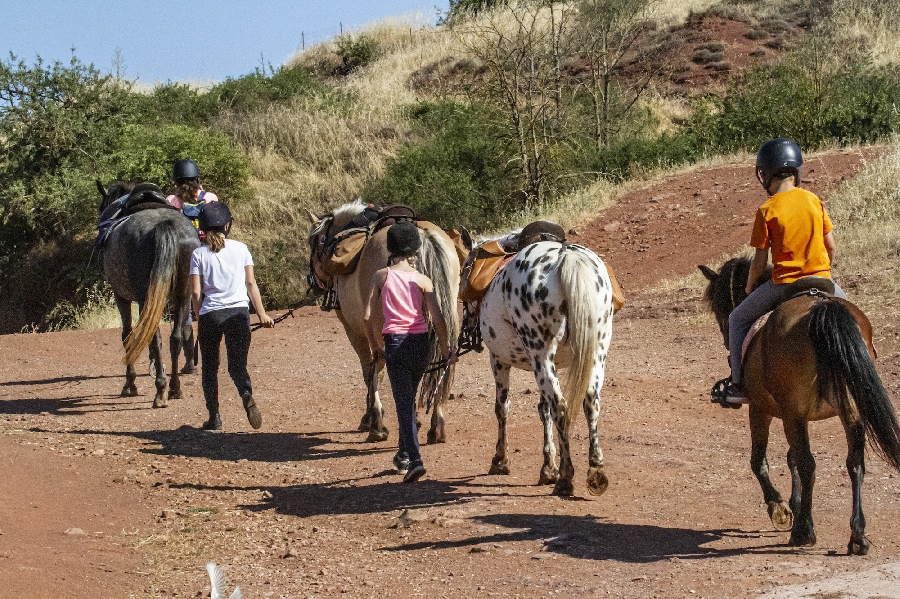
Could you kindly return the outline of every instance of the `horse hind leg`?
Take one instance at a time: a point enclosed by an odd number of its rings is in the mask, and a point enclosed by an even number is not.
[[[790,540],[790,544],[794,546],[811,546],[816,544],[816,536],[812,516],[812,497],[815,478],[815,461],[810,448],[808,432],[808,422],[792,420],[784,422],[784,429],[789,446],[788,461],[792,470],[793,486],[791,501],[791,509],[794,515],[794,523]]]
[[[589,446],[589,461],[587,477],[587,487],[590,494],[595,495],[601,495],[607,490],[609,482],[604,470],[604,461],[602,451],[599,445],[598,422],[600,407],[600,390],[603,380],[595,375],[592,385],[585,397],[583,407],[588,426]]]
[[[162,346],[161,334],[158,327],[149,346],[150,359],[154,366],[154,374],[156,390],[156,394],[154,398],[153,408],[162,408],[167,407],[167,401],[166,392],[167,382],[165,370],[165,364],[162,358],[161,350]]]
[[[374,362],[367,366],[363,366],[363,370],[366,374],[367,398],[367,412],[363,419],[363,422],[369,421],[369,433],[365,442],[379,442],[387,440],[389,435],[389,431],[384,424],[383,415],[383,409],[378,390],[380,383],[383,378],[384,369],[378,370],[379,363]]]
[[[562,394],[552,354],[534,362],[534,375],[540,389],[540,399],[538,407],[544,430],[544,459],[539,484],[555,483],[553,494],[561,496],[571,496],[574,491],[573,479],[574,471],[569,452],[568,434],[564,420],[567,416],[562,401]],[[556,453],[553,441],[553,427],[555,422],[559,438],[560,450],[560,465],[556,467]]]
[[[775,529],[779,531],[787,531],[793,528],[793,514],[771,482],[769,475],[767,457],[767,448],[772,417],[766,414],[754,405],[750,406],[751,450],[751,470],[757,478],[762,490],[770,519]]]
[[[131,301],[125,299],[116,295],[115,300],[117,308],[120,314],[122,325],[122,341],[124,345],[126,339],[130,334],[132,330],[131,305]],[[136,371],[133,364],[126,364],[125,383],[121,391],[120,396],[125,397],[133,397],[138,395],[138,390],[136,384]]]
[[[495,383],[495,413],[498,425],[498,438],[495,452],[489,474],[494,475],[506,475],[510,474],[509,462],[507,428],[507,422],[510,409],[509,394],[510,366],[500,363],[492,353],[490,357]]]
[[[192,359],[188,355],[184,338],[186,326],[177,324],[186,322],[186,317],[180,314],[176,314],[169,340],[169,345],[172,371],[169,381],[168,399],[182,399],[182,394],[179,375],[184,371],[178,369],[178,359],[184,345],[185,347],[186,368],[191,363]]]
[[[860,421],[845,426],[848,443],[848,456],[846,462],[847,470],[851,479],[853,500],[852,501],[851,536],[848,545],[848,555],[866,555],[869,550],[869,542],[865,534],[866,522],[862,507],[862,488],[865,472],[864,454],[865,446],[865,427]]]

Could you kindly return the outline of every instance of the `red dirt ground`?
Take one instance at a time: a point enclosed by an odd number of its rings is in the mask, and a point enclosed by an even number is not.
[[[725,410],[709,403],[708,389],[727,369],[719,332],[692,290],[665,295],[643,291],[664,278],[685,275],[745,246],[753,212],[763,198],[749,163],[674,175],[623,197],[574,237],[611,261],[630,299],[615,321],[599,427],[611,487],[603,497],[587,496],[584,480],[587,442],[583,419],[574,423],[575,499],[552,498],[549,487],[535,486],[541,461],[541,430],[536,410],[536,385],[527,372],[513,374],[510,435],[512,476],[487,476],[496,436],[492,380],[486,354],[462,357],[448,409],[448,443],[422,447],[429,474],[415,486],[401,485],[389,466],[397,436],[389,390],[384,395],[390,440],[368,445],[355,429],[362,414],[363,384],[352,352],[334,315],[307,307],[272,330],[256,331],[249,365],[265,421],[260,431],[251,430],[226,375],[222,373],[224,431],[200,431],[204,410],[198,375],[185,378],[186,398],[153,411],[150,377],[140,376],[141,397],[118,397],[123,382],[119,330],[0,336],[0,597],[201,597],[210,594],[204,564],[212,559],[249,598],[314,596],[703,597],[804,596],[803,586],[827,578],[816,597],[877,596],[873,580],[890,576],[900,557],[900,477],[870,454],[864,498],[872,549],[868,557],[844,557],[849,532],[850,498],[843,433],[837,419],[812,425],[813,447],[818,466],[814,508],[819,544],[806,550],[787,547],[788,534],[773,531],[750,469],[747,410]],[[880,152],[878,148],[812,156],[805,172],[806,186],[823,195]],[[880,373],[892,398],[900,397],[900,344],[895,321],[875,318]],[[775,484],[788,494],[784,436],[775,424],[769,461]]]

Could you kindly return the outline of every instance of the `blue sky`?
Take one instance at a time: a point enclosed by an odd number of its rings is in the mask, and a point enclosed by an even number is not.
[[[301,0],[0,0],[0,49],[4,62],[11,52],[31,65],[39,54],[47,62],[71,60],[72,52],[84,63],[91,63],[104,73],[112,72],[117,49],[120,54],[127,78],[147,83],[174,81],[211,82],[247,74],[263,64],[278,66],[300,49],[304,39],[307,46],[319,42],[383,17],[418,14],[432,24],[449,7],[449,0]]]

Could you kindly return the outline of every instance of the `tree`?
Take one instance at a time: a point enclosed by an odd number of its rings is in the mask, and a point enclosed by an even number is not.
[[[559,142],[562,131],[561,122],[564,113],[560,72],[560,44],[565,28],[565,12],[548,0],[513,4],[506,10],[492,12],[457,28],[456,32],[471,53],[484,67],[484,81],[477,91],[504,108],[509,120],[509,129],[518,151],[512,160],[517,162],[522,181],[523,208],[528,211],[534,202],[542,203],[548,178],[547,161],[552,147]]]
[[[652,18],[660,0],[581,0],[578,4],[578,14],[573,43],[587,62],[590,70],[590,79],[581,86],[589,95],[593,109],[594,136],[599,150],[608,147],[617,127],[651,83],[661,72],[664,66],[659,47],[652,44],[641,45],[641,40],[646,41],[655,24]],[[641,67],[626,75],[626,68],[633,63],[639,63]]]

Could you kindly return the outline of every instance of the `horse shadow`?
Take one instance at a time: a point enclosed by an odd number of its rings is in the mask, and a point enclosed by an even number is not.
[[[119,396],[111,396],[107,394],[94,394],[92,395],[71,396],[63,398],[45,398],[41,397],[6,399],[0,400],[0,414],[11,415],[36,415],[45,413],[56,416],[74,416],[103,411],[123,411],[148,409],[149,406],[136,405],[132,400],[126,403],[114,400],[101,402],[97,399],[111,399]]]
[[[390,453],[397,450],[388,447],[348,448],[327,449],[327,445],[334,445],[336,441],[319,433],[273,433],[259,432],[249,433],[209,432],[186,424],[174,430],[101,431],[86,429],[70,431],[71,434],[98,435],[136,438],[152,446],[141,449],[142,454],[206,459],[212,461],[232,461],[245,460],[249,462],[276,463],[305,462]]]
[[[253,512],[266,512],[272,510],[281,515],[303,518],[322,516],[366,515],[410,509],[421,509],[452,505],[457,508],[463,502],[495,494],[476,494],[459,491],[467,479],[439,480],[426,479],[413,484],[401,484],[399,475],[395,475],[392,469],[351,479],[319,483],[305,483],[282,486],[236,486],[228,485],[218,486],[187,484],[170,485],[175,488],[191,488],[197,490],[222,491],[262,491],[264,499],[256,503],[240,505],[241,509]],[[360,483],[368,479],[384,478],[393,474],[395,479],[382,481],[375,484]]]
[[[749,548],[745,546],[722,549],[707,546],[726,538],[759,538],[761,533],[730,529],[701,530],[653,525],[619,523],[591,516],[526,514],[514,513],[510,514],[489,514],[472,518],[478,523],[506,529],[490,534],[450,540],[407,543],[382,550],[394,552],[428,549],[449,549],[489,545],[493,543],[534,542],[539,540],[542,544],[541,552],[594,561],[612,561],[632,563],[647,563],[678,560],[696,560],[745,555],[749,553],[780,553],[791,548],[774,544]],[[774,532],[770,534],[774,540],[778,537]]]

